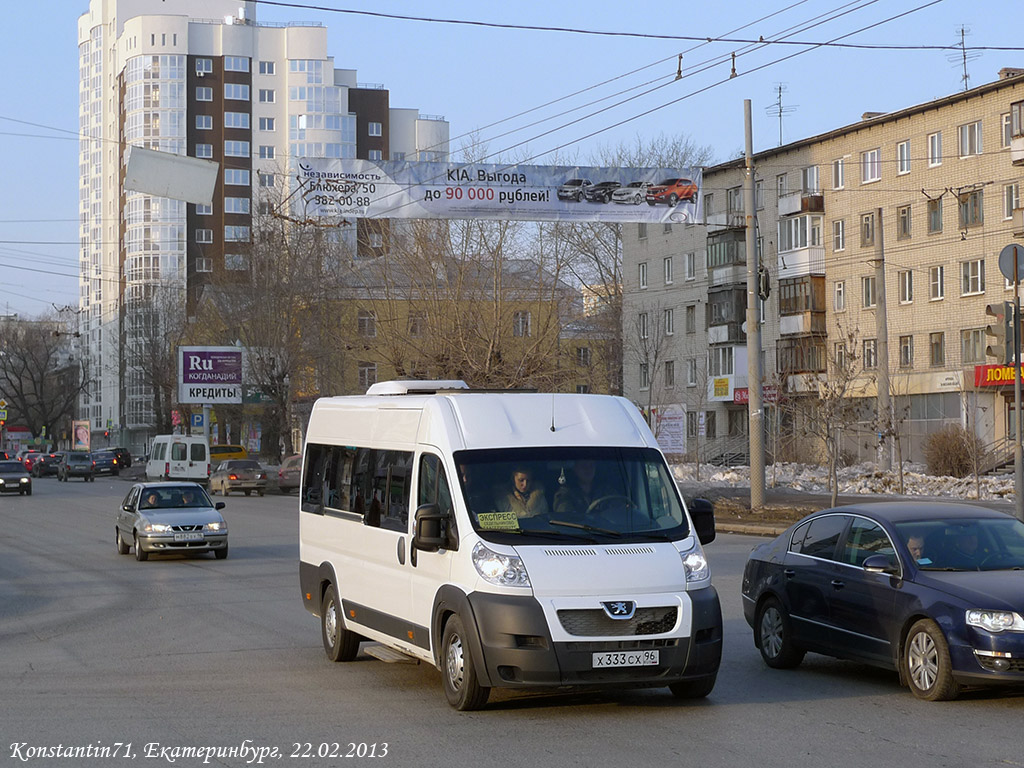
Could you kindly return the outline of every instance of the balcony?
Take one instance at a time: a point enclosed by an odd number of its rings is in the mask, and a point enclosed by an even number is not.
[[[779,217],[803,213],[824,213],[824,197],[820,192],[810,193],[803,191],[797,191],[781,196],[778,203],[778,213]]]
[[[725,212],[711,214],[706,216],[706,224],[710,231],[708,232],[727,229],[745,229],[745,214],[741,211],[727,211]]]
[[[1010,149],[1011,161],[1014,166],[1024,165],[1024,135],[1019,136],[1013,136],[1011,139]]]
[[[824,335],[826,330],[825,312],[806,312],[779,316],[779,335],[798,335],[817,334]]]
[[[710,325],[708,329],[708,344],[714,344],[737,343],[745,343],[746,339],[746,335],[743,331],[743,323],[734,321],[716,325]]]
[[[779,263],[778,279],[796,278],[811,275],[825,275],[825,246],[808,246],[779,253],[778,257]]]

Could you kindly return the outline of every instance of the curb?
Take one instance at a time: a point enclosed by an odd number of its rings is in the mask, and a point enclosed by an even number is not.
[[[768,537],[772,537],[780,535],[788,529],[789,525],[784,525],[780,526],[765,524],[752,524],[725,522],[716,522],[715,533],[726,533],[752,535],[756,535]]]

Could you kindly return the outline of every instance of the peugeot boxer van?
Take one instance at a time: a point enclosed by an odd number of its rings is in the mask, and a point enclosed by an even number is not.
[[[153,439],[146,467],[146,475],[148,480],[188,480],[204,484],[208,483],[211,468],[209,448],[205,437],[181,435],[160,435]]]
[[[686,507],[658,445],[636,407],[624,398],[594,395],[472,392],[462,381],[399,381],[375,384],[364,396],[322,398],[312,408],[305,446],[299,498],[300,578],[304,606],[320,619],[323,648],[331,661],[353,661],[360,649],[385,660],[419,660],[439,668],[448,702],[459,711],[483,707],[492,687],[666,686],[678,697],[703,697],[713,690],[723,647],[721,610],[702,545],[714,539],[714,519],[707,501]]]

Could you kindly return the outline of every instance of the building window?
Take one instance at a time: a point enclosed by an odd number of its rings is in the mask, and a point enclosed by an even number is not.
[[[839,190],[845,188],[845,162],[843,158],[832,161],[832,188],[835,190]]]
[[[406,152],[391,152],[391,157],[394,162],[401,162],[405,161],[406,157]]]
[[[707,439],[714,439],[716,436],[716,412],[712,411],[705,411],[705,431]]]
[[[959,126],[959,150],[961,158],[982,154],[982,133],[981,128],[982,124],[980,120],[974,122]]]
[[[877,367],[877,339],[865,339],[863,342],[863,350],[862,361],[865,369],[873,369]]]
[[[729,188],[726,192],[727,198],[727,213],[743,213],[743,208],[742,187]]]
[[[358,363],[358,385],[360,389],[367,389],[371,386],[377,383],[377,367],[376,363],[362,361]]]
[[[1010,113],[1001,114],[1001,148],[1010,148],[1012,135],[1011,128],[1011,117]]]
[[[262,131],[271,132],[275,131],[275,118],[269,117],[261,117],[259,120],[259,130]]]
[[[647,363],[641,363],[639,366],[639,389],[644,390],[649,389],[650,384],[649,367]]]
[[[590,394],[590,386],[586,384],[576,384],[576,394]]]
[[[213,102],[213,91],[212,87],[198,86],[200,87],[196,87],[196,101],[205,102]]]
[[[911,205],[897,207],[897,239],[906,239],[911,237]]]
[[[685,280],[694,280],[696,276],[696,255],[693,251],[684,255],[685,269]]]
[[[931,367],[941,367],[945,365],[944,332],[935,332],[929,334],[929,359]]]
[[[531,317],[529,311],[516,311],[513,317],[513,336],[518,337],[529,337],[531,334]]]
[[[250,72],[250,67],[249,60],[247,57],[225,56],[224,59],[224,71]]]
[[[962,281],[961,291],[962,295],[967,295],[984,293],[985,289],[984,270],[984,259],[977,259],[961,263]]]
[[[250,92],[248,84],[229,83],[225,83],[224,90],[224,96],[226,100],[235,100],[250,101]]]
[[[909,173],[911,169],[910,141],[906,140],[897,144],[897,154],[898,174],[901,175]]]
[[[591,364],[591,351],[589,347],[576,347],[576,364],[580,367],[589,367]]]
[[[776,177],[776,190],[777,196],[781,198],[789,193],[788,180],[788,174],[778,174]]]
[[[782,219],[778,224],[778,251],[783,252],[813,246],[818,246],[822,244],[821,238],[822,216],[798,216]]]
[[[861,153],[861,177],[862,183],[867,183],[877,181],[881,179],[881,162],[879,149],[874,149]]]
[[[276,99],[276,94],[274,89],[260,89],[258,92],[258,99],[260,103],[275,103]]]
[[[376,122],[372,121],[368,123],[368,135],[371,136],[378,137],[382,136],[382,122]]]
[[[967,227],[978,226],[983,223],[983,190],[979,189],[965,193],[959,196],[958,201],[959,221],[961,227]]]
[[[275,187],[275,178],[273,173],[259,172],[258,175],[258,183],[260,187]]]
[[[687,386],[696,386],[697,378],[697,358],[690,358],[686,360],[687,380]]]
[[[981,363],[985,361],[985,352],[986,342],[984,329],[969,329],[961,331],[961,355],[963,364]]]
[[[799,314],[810,311],[822,312],[826,310],[825,282],[823,277],[808,277],[778,280],[779,305],[779,315],[786,315]]]
[[[674,387],[674,361],[669,360],[664,362],[664,386],[669,389]]]
[[[368,160],[373,161],[383,161],[383,154],[382,150],[376,149],[369,149],[368,152]]]
[[[368,236],[368,244],[370,248],[378,249],[383,248],[384,242],[382,233],[378,232],[371,232]]]
[[[941,131],[928,135],[928,167],[936,167],[942,165],[942,136]]]
[[[213,70],[213,66],[212,59],[206,58],[198,58],[195,60],[196,66],[196,73],[202,75],[211,74]]]
[[[224,153],[226,157],[250,157],[250,142],[246,141],[233,141],[229,140],[224,142]]]
[[[833,252],[839,252],[845,250],[845,220],[837,220],[833,222]]]
[[[224,264],[226,270],[235,271],[243,271],[248,269],[249,263],[249,257],[245,254],[235,254],[229,253],[224,255]]]
[[[666,285],[671,285],[673,282],[673,258],[671,256],[664,258],[664,281]]]
[[[845,342],[836,342],[834,345],[834,356],[833,360],[834,368],[838,371],[845,370],[847,363],[847,351]]]
[[[647,262],[642,262],[638,264],[638,283],[639,289],[645,289],[648,287],[647,272]]]
[[[944,299],[944,266],[940,265],[936,265],[929,268],[930,300],[939,300]]]
[[[259,74],[264,75],[276,75],[276,65],[274,61],[259,61]]]
[[[224,202],[224,213],[246,214],[250,213],[250,199],[246,197],[225,197]]]
[[[224,181],[225,185],[231,185],[248,186],[250,183],[250,171],[246,169],[234,169],[226,168],[224,171]]]
[[[762,180],[755,180],[755,210],[761,210],[764,208],[764,185]]]
[[[275,147],[272,145],[260,145],[258,149],[259,157],[261,159],[274,159],[275,155]]]
[[[837,312],[846,311],[845,281],[837,281],[834,285],[834,310]]]
[[[899,336],[899,366],[902,368],[913,368],[913,335]]]
[[[686,333],[691,334],[696,332],[696,305],[688,305],[685,309],[685,327]]]
[[[196,130],[212,130],[213,126],[213,117],[210,115],[201,115],[197,114],[195,120]]]
[[[424,335],[426,327],[426,313],[423,311],[414,311],[409,313],[408,324],[408,332],[410,337],[419,338]]]
[[[232,225],[227,225],[225,228],[225,242],[250,242],[250,226]]]
[[[637,225],[637,233],[638,239],[646,239],[648,235],[647,227],[647,223],[641,223]]]
[[[371,338],[376,337],[376,318],[373,312],[365,310],[359,310],[357,318],[357,331],[359,336],[367,338]]]
[[[734,374],[734,351],[732,347],[713,347],[709,349],[709,374],[715,376],[727,376]]]
[[[228,112],[224,112],[224,128],[250,129],[250,113]]]
[[[928,233],[937,233],[942,231],[942,198],[929,199],[927,204],[928,224]]]
[[[819,171],[818,166],[809,166],[801,169],[801,189],[803,194],[808,195],[814,195],[820,193],[819,176]]]
[[[195,231],[195,243],[208,244],[213,243],[213,229],[197,228]]]
[[[698,413],[689,410],[686,415],[687,417],[686,421],[687,437],[690,438],[696,438],[698,435]]]
[[[876,280],[874,276],[862,277],[862,304],[863,308],[873,308],[877,306],[876,287]]]
[[[640,339],[645,339],[649,338],[649,316],[647,312],[638,313],[638,335]]]
[[[195,149],[195,157],[200,158],[213,158],[213,144],[196,144]]]
[[[913,302],[913,272],[908,270],[898,272],[899,296],[899,301],[904,304]]]
[[[874,246],[875,242],[875,212],[861,214],[861,247],[867,247]]]
[[[204,272],[209,273],[213,271],[213,259],[209,257],[197,257],[195,260],[195,273]]]
[[[664,331],[666,335],[674,335],[674,309],[670,308],[664,310],[663,317]]]
[[[1004,186],[1004,219],[1013,219],[1014,211],[1020,207],[1019,184],[1015,183]]]
[[[707,217],[714,214],[714,197],[713,193],[704,194],[703,209],[706,222]]]
[[[746,410],[732,409],[727,410],[728,430],[729,437],[739,437],[747,435],[749,419]]]

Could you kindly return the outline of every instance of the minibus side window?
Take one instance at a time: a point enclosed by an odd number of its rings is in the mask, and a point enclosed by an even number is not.
[[[193,443],[190,447],[191,461],[196,462],[204,462],[207,460],[206,455],[206,445],[202,443]]]
[[[430,454],[425,454],[421,457],[418,490],[418,506],[425,504],[436,503],[440,511],[447,514],[446,533],[448,540],[448,549],[457,550],[458,538],[455,517],[451,493],[444,469],[438,457]]]
[[[301,511],[323,514],[323,497],[324,475],[329,454],[329,450],[326,446],[309,444],[306,451],[305,466],[302,476],[301,503]]]
[[[329,463],[325,470],[327,485],[325,507],[333,509],[350,510],[350,487],[352,479],[352,468],[353,458],[356,453],[355,449],[336,446],[330,449],[330,458]]]
[[[383,465],[387,470],[386,488],[382,489],[383,503],[379,525],[383,528],[406,533],[408,527],[411,475],[413,456],[412,452],[398,451],[379,452],[382,457]]]
[[[178,461],[183,461],[187,459],[187,446],[183,443],[177,442],[172,445],[171,456],[171,460]]]

